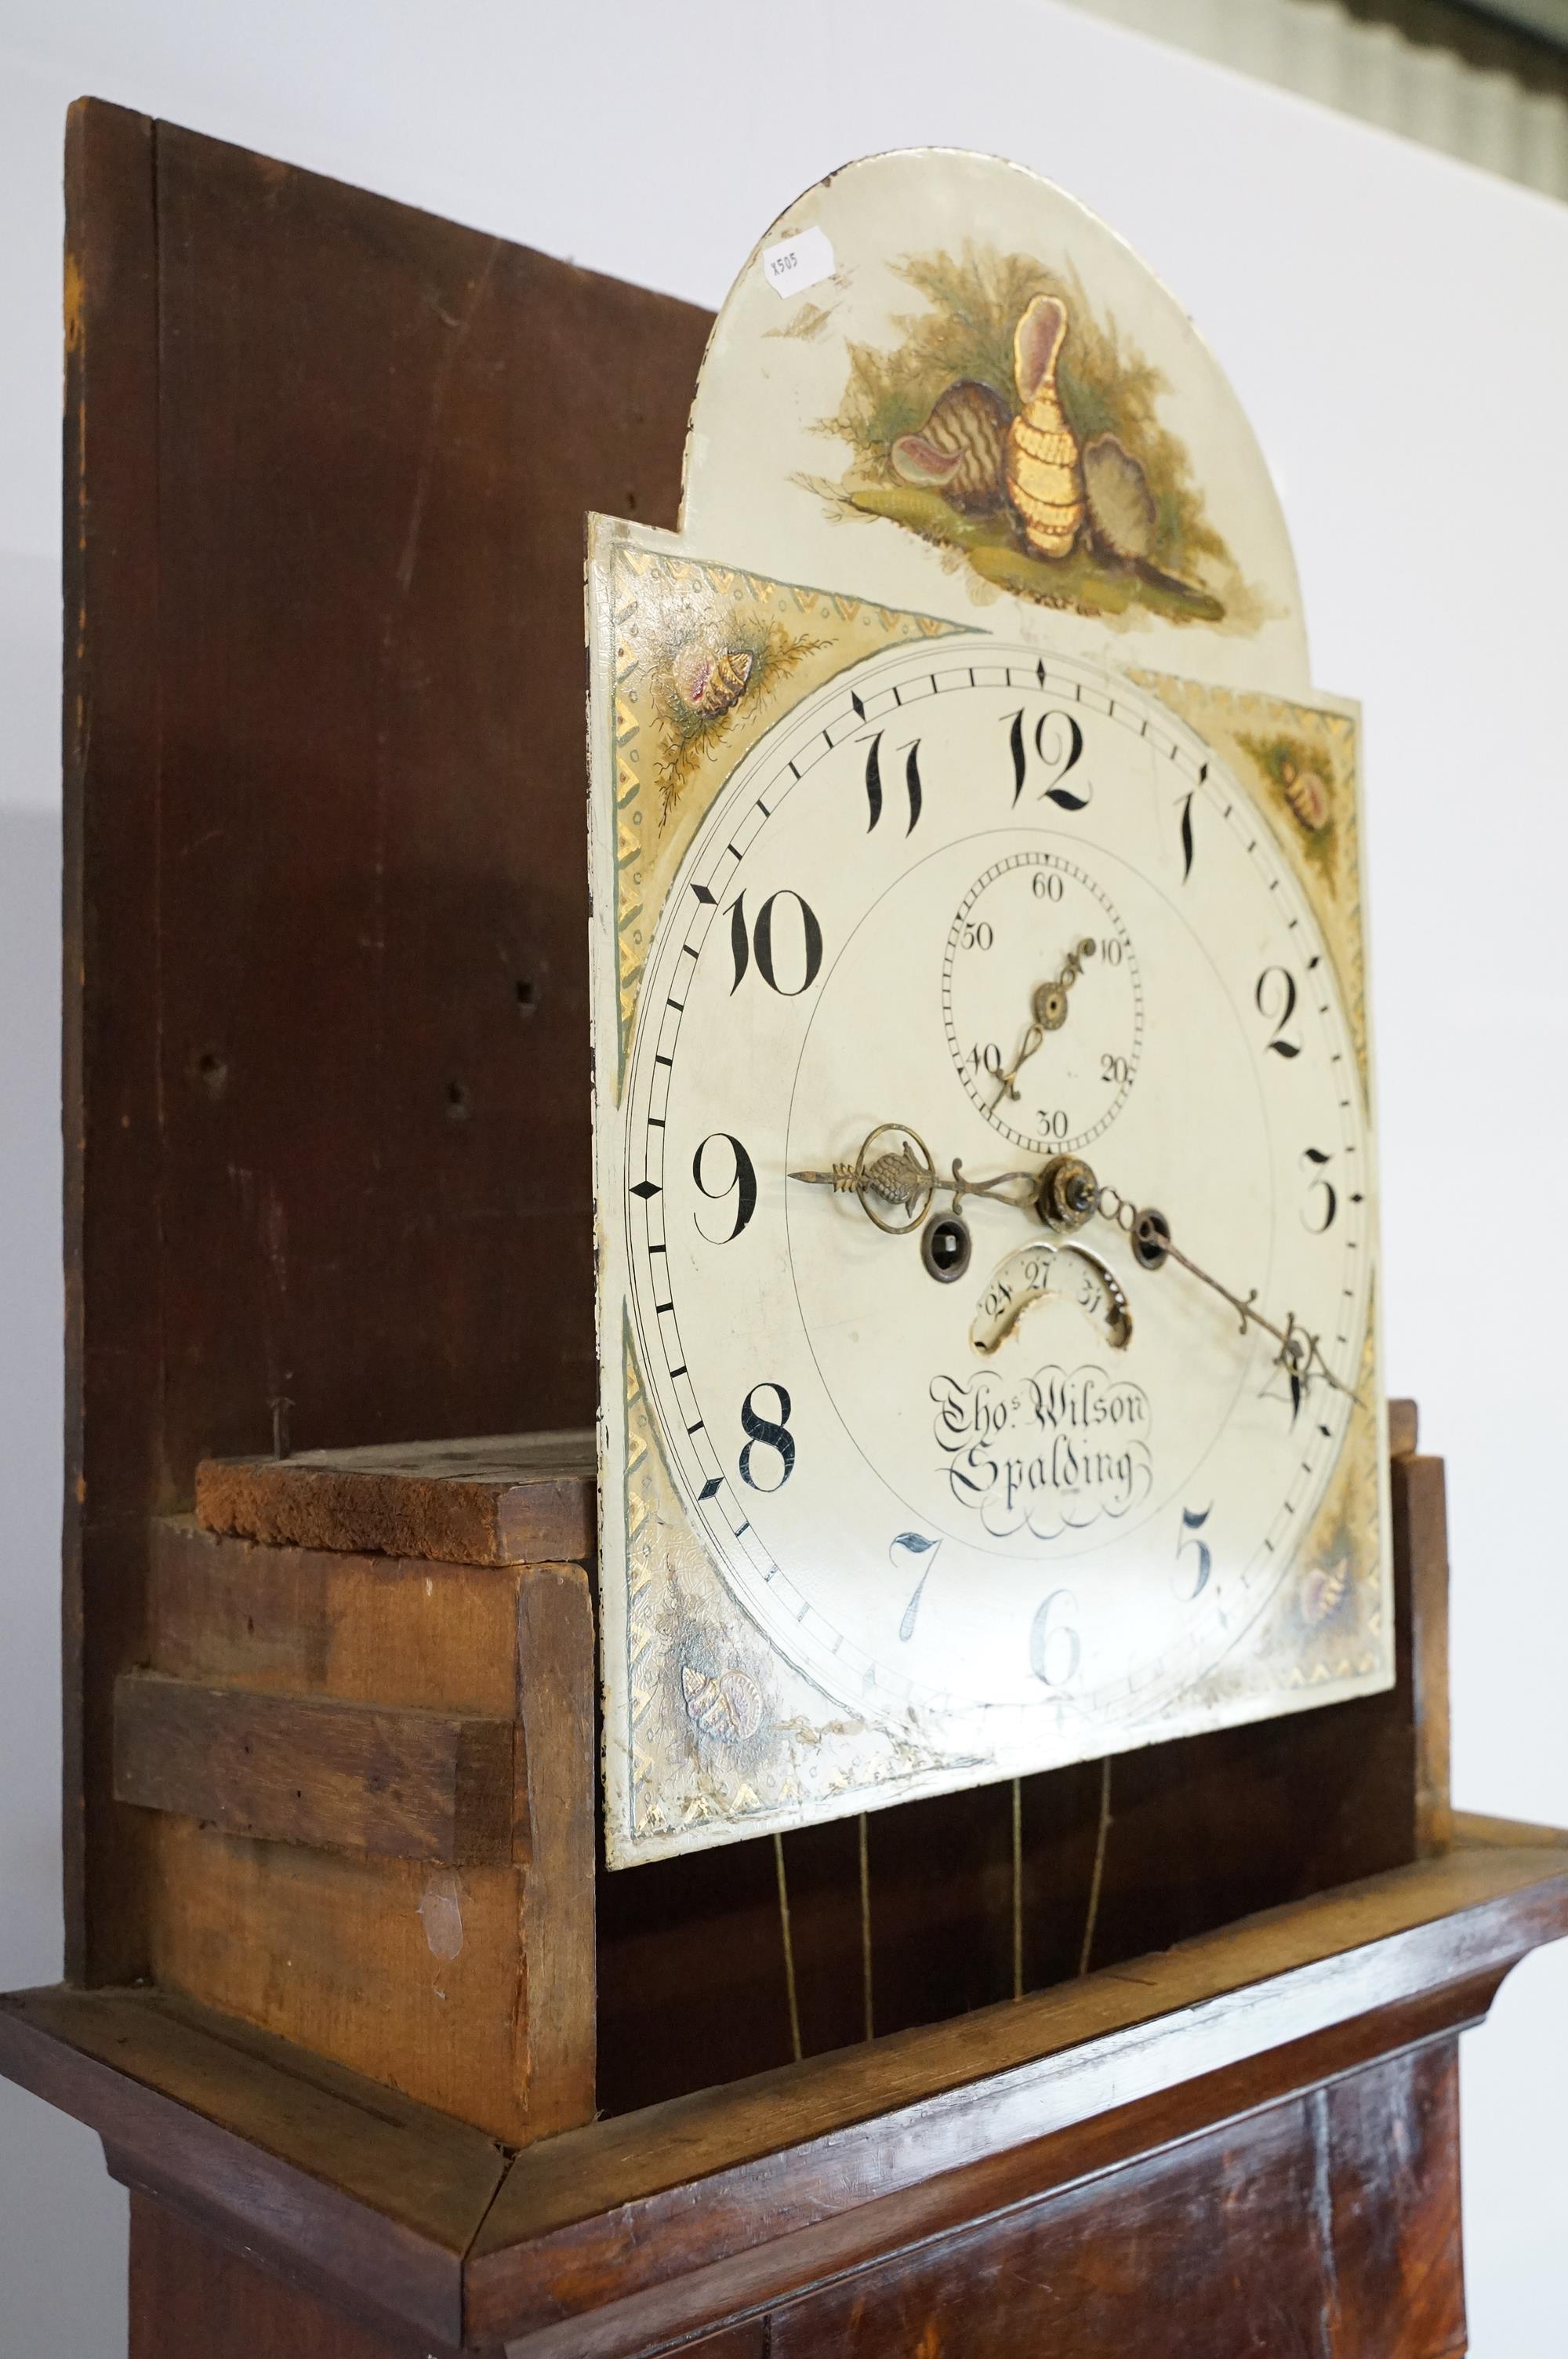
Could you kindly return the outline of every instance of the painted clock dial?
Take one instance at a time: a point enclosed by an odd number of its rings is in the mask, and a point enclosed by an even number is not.
[[[717,792],[672,879],[646,951],[614,1128],[620,1200],[600,1207],[624,1256],[626,1331],[662,1462],[690,1530],[751,1625],[837,1708],[903,1744],[1006,1771],[1101,1750],[1220,1666],[1258,1621],[1297,1557],[1353,1426],[1372,1311],[1369,1151],[1361,1071],[1332,954],[1273,822],[1234,771],[1156,695],[1089,658],[961,635],[874,654],[810,691],[753,744]],[[866,1141],[871,1155],[913,1156],[1000,1191],[963,1197],[969,1259],[955,1277],[924,1237],[948,1195],[901,1235],[868,1218],[865,1195],[790,1175],[850,1173]],[[1292,1382],[1275,1341],[1176,1261],[1143,1267],[1116,1207],[1158,1208],[1181,1250],[1233,1294],[1317,1337],[1326,1378]],[[1081,1157],[1106,1194],[1081,1227],[1054,1234],[1022,1199],[1055,1154]],[[871,1195],[894,1225],[913,1208]]]

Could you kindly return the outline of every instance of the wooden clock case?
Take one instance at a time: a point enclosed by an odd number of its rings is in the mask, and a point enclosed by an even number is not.
[[[132,2198],[133,2354],[969,2354],[1320,2351],[1347,2359],[1444,2359],[1465,2348],[1457,2183],[1456,2041],[1524,1952],[1568,1930],[1568,1836],[1453,1816],[1448,1803],[1444,1486],[1406,1406],[1393,1416],[1400,1672],[1392,1692],[1121,1758],[1026,1781],[1000,1786],[869,1820],[864,1908],[854,1821],[785,1837],[786,1928],[771,1842],[596,1875],[589,1422],[593,1413],[580,581],[585,509],[672,523],[705,313],[92,101],[69,129],[66,478],[67,1984],[0,2001],[0,2067],[95,2127]]]

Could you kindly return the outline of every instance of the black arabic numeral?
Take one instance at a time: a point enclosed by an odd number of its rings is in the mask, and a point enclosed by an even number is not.
[[[1181,813],[1179,828],[1183,854],[1182,883],[1187,882],[1191,875],[1194,862],[1195,845],[1192,809],[1195,788],[1178,799],[1177,807]],[[1206,761],[1198,770],[1197,782],[1200,787],[1206,781],[1207,768]]]
[[[730,918],[730,944],[734,965],[734,974],[730,988],[731,996],[739,987],[747,972],[750,961],[749,933],[744,910],[744,897],[742,893],[730,907],[727,913]]]
[[[1301,1042],[1287,1036],[1287,1029],[1297,1006],[1297,985],[1292,973],[1281,966],[1273,966],[1263,969],[1256,984],[1255,1000],[1259,1011],[1271,1028],[1265,1053],[1271,1052],[1291,1060],[1301,1053]]]
[[[1189,792],[1180,802],[1180,837],[1184,859],[1182,880],[1184,885],[1191,874],[1195,850],[1192,814],[1193,793]]]
[[[1212,1567],[1212,1552],[1206,1540],[1199,1537],[1212,1512],[1212,1501],[1210,1506],[1199,1512],[1184,1507],[1182,1514],[1182,1530],[1175,1552],[1176,1571],[1173,1580],[1178,1597],[1184,1603],[1194,1603],[1207,1585]],[[1189,1568],[1183,1560],[1190,1555],[1196,1555],[1195,1567]]]
[[[924,1589],[941,1545],[940,1538],[933,1538],[915,1531],[908,1531],[896,1535],[889,1549],[889,1560],[898,1570],[898,1551],[907,1560],[925,1560],[918,1582],[901,1619],[898,1635],[901,1641],[907,1643],[913,1637]]]
[[[905,779],[910,809],[910,816],[905,834],[912,833],[920,816],[923,804],[923,790],[918,764],[919,741],[915,740],[907,748],[905,769]]]
[[[865,771],[865,787],[869,809],[868,833],[875,829],[881,816],[884,799],[881,761],[881,752],[883,733],[878,731],[869,743]],[[905,835],[912,833],[923,809],[924,792],[919,766],[920,740],[916,739],[902,749],[905,755],[905,784],[909,805],[909,816]]]
[[[770,896],[762,905],[749,933],[742,893],[723,913],[730,918],[730,946],[735,970],[730,990],[732,995],[746,974],[752,955],[762,980],[780,996],[798,996],[810,987],[820,970],[824,952],[820,925],[808,903],[791,888],[784,888]],[[800,914],[804,973],[800,981],[792,984],[779,981],[774,960],[774,912],[781,902],[794,902]]]
[[[1038,717],[1032,732],[1026,732],[1023,708],[1009,720],[1009,741],[1014,772],[1013,806],[1018,804],[1029,772],[1029,748],[1049,774],[1039,793],[1065,810],[1076,811],[1087,808],[1093,791],[1088,788],[1081,796],[1062,783],[1075,768],[1084,752],[1084,735],[1079,723],[1067,712],[1049,709]],[[1044,732],[1054,723],[1055,735],[1048,742]]]
[[[1302,1211],[1302,1222],[1311,1234],[1325,1234],[1336,1219],[1339,1203],[1338,1191],[1325,1175],[1325,1168],[1332,1159],[1332,1153],[1308,1147],[1298,1160],[1309,1181],[1308,1192],[1309,1207],[1322,1215],[1314,1219],[1306,1206]]]
[[[868,748],[865,771],[865,786],[869,808],[868,832],[875,829],[881,818],[883,801],[880,758],[882,733],[879,731],[871,737]]]
[[[753,1490],[770,1492],[781,1489],[790,1477],[795,1462],[795,1441],[787,1428],[792,1406],[788,1391],[776,1381],[767,1380],[751,1387],[741,1408],[741,1423],[749,1438],[740,1452],[739,1470],[741,1480]],[[775,1452],[782,1469],[775,1483],[759,1482],[752,1470],[753,1451],[760,1446]],[[770,1391],[777,1397],[777,1419],[763,1417],[753,1406],[760,1392]]]
[[[1062,1620],[1052,1623],[1053,1610],[1060,1606],[1064,1613],[1076,1613],[1076,1599],[1068,1590],[1057,1590],[1047,1596],[1037,1610],[1031,1625],[1029,1647],[1030,1669],[1046,1686],[1059,1688],[1069,1684],[1078,1670],[1082,1652],[1081,1640],[1076,1628]]]
[[[1291,1409],[1291,1426],[1293,1431],[1306,1396],[1306,1387],[1299,1369],[1293,1364],[1286,1365],[1278,1357],[1272,1364],[1260,1397],[1266,1400],[1289,1401]]]
[[[755,1169],[744,1145],[732,1134],[714,1133],[706,1137],[696,1149],[692,1163],[693,1180],[702,1195],[716,1202],[733,1196],[736,1201],[732,1226],[721,1235],[712,1234],[693,1216],[699,1234],[711,1243],[723,1244],[736,1240],[753,1217],[758,1193]],[[704,1159],[708,1148],[719,1144],[729,1148],[732,1161],[731,1178],[721,1187],[709,1186],[704,1177]]]

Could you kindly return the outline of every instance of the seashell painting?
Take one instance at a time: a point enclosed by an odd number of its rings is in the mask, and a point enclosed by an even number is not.
[[[1281,765],[1281,783],[1287,800],[1302,825],[1310,831],[1319,830],[1325,824],[1329,814],[1328,790],[1321,776],[1314,769],[1299,769],[1288,759]]]
[[[1057,367],[1067,321],[1066,308],[1058,297],[1042,294],[1032,299],[1014,331],[1014,375],[1023,408],[1009,428],[1005,475],[1008,494],[1031,547],[1048,559],[1065,558],[1071,553],[1085,518],[1084,477],[1079,444],[1064,411],[1057,391]]]
[[[1149,560],[1153,548],[1156,517],[1155,506],[1143,468],[1113,433],[1097,435],[1083,450],[1083,470],[1087,509],[1093,538],[1104,553],[1125,563]]]
[[[681,649],[671,662],[670,676],[676,693],[694,712],[716,717],[736,703],[745,690],[755,659],[752,650],[740,647],[720,647],[698,641]]]
[[[691,603],[671,613],[645,657],[664,751],[660,766],[661,825],[667,821],[704,756],[714,752],[740,716],[771,701],[783,680],[825,644],[814,636],[793,634],[780,621],[768,619],[741,601],[717,614]]]
[[[762,1719],[762,1696],[757,1682],[743,1671],[732,1669],[713,1677],[684,1663],[681,1667],[681,1684],[687,1714],[700,1734],[729,1744],[741,1744],[756,1734]]]
[[[942,395],[919,431],[894,440],[890,454],[894,472],[906,483],[940,489],[954,507],[968,514],[999,507],[1006,494],[1004,466],[1011,416],[1008,405],[993,388],[974,379],[959,379]]]
[[[1335,768],[1331,756],[1295,735],[1240,736],[1238,741],[1305,839],[1306,848],[1314,860],[1321,861],[1331,852],[1336,804]]]
[[[1261,610],[1210,520],[1184,445],[1159,416],[1165,379],[1143,359],[1072,271],[1027,256],[969,245],[957,257],[946,252],[909,256],[894,266],[927,307],[893,321],[905,340],[891,353],[850,342],[848,380],[839,410],[820,429],[851,447],[851,462],[839,483],[801,477],[838,512],[883,519],[946,549],[985,582],[1014,594],[1104,618],[1152,611],[1173,620],[1254,629]]]
[[[1349,1559],[1342,1556],[1327,1566],[1310,1567],[1303,1577],[1300,1594],[1302,1617],[1309,1627],[1322,1626],[1340,1609],[1347,1594],[1350,1571]]]

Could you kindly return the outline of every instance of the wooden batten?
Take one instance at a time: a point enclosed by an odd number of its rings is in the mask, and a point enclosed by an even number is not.
[[[527,1843],[527,1821],[515,1825],[513,1723],[204,1686],[151,1672],[123,1674],[116,1690],[114,1795],[123,1803],[191,1817],[232,1835],[460,1864],[494,1864],[512,1857],[515,1840]]]

